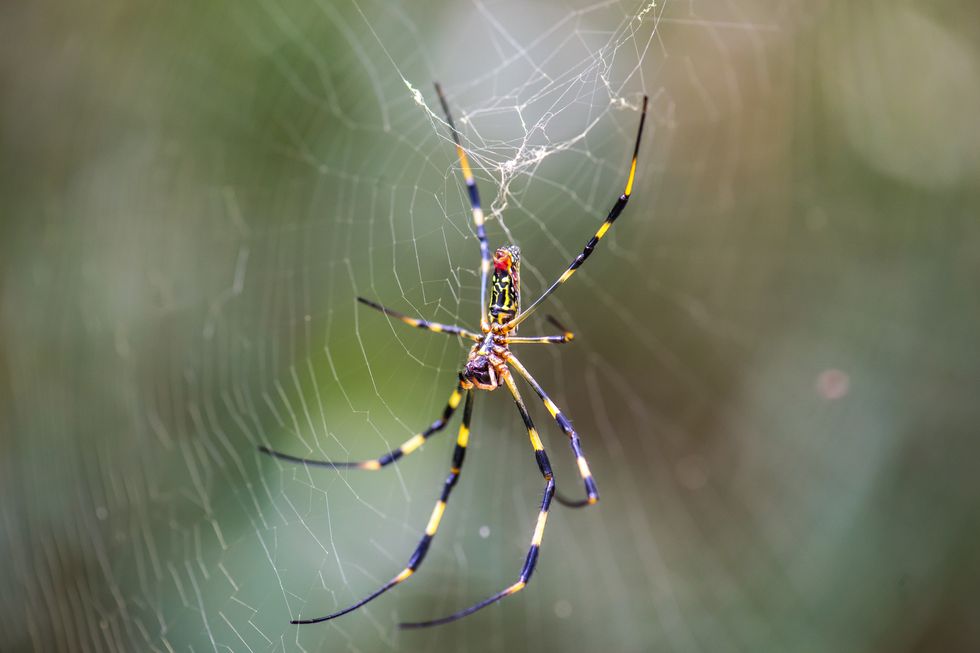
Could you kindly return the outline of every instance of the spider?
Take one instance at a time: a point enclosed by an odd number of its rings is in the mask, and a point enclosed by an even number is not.
[[[511,373],[511,368],[525,380],[539,397],[559,427],[568,437],[586,493],[586,499],[570,500],[558,495],[558,502],[574,508],[595,504],[599,498],[598,490],[583,452],[579,437],[568,419],[511,351],[510,346],[518,344],[558,344],[571,342],[574,335],[549,315],[547,320],[563,333],[559,335],[520,337],[514,335],[521,324],[583,264],[623,210],[630,198],[648,102],[644,95],[631,164],[625,188],[592,238],[559,278],[525,309],[521,311],[520,249],[513,245],[498,248],[491,257],[477,185],[441,87],[437,82],[435,88],[455,145],[468,193],[481,254],[481,315],[481,332],[477,333],[458,326],[441,324],[403,314],[360,296],[357,301],[412,326],[433,332],[454,335],[475,341],[441,417],[397,448],[375,459],[356,462],[332,462],[298,457],[260,446],[261,452],[286,461],[316,466],[378,470],[417,450],[429,437],[444,428],[466,394],[463,413],[449,472],[422,537],[404,569],[372,593],[343,610],[317,618],[292,620],[290,624],[311,624],[327,621],[354,611],[412,576],[422,564],[441,521],[451,493],[458,481],[468,444],[475,389],[492,391],[504,384],[512,395],[526,428],[545,487],[529,549],[517,581],[495,594],[465,609],[439,619],[399,624],[401,628],[422,628],[456,621],[525,588],[535,569],[550,507],[556,488],[554,475],[546,452]]]

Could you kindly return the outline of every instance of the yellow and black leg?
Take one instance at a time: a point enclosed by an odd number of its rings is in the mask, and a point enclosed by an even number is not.
[[[559,494],[557,498],[561,504],[571,507],[581,507],[595,504],[599,498],[598,490],[585,457],[582,450],[580,439],[569,421],[538,383],[516,357],[511,355],[508,362],[532,387],[541,399],[561,430],[567,435],[586,491],[586,498],[581,500],[571,500],[564,497]]]
[[[513,344],[562,344],[570,342],[574,339],[574,333],[569,330],[565,327],[553,316],[549,315],[547,321],[564,333],[560,335],[554,336],[509,337],[505,340],[508,345]]]
[[[636,169],[638,153],[646,115],[648,100],[644,95],[641,115],[634,148],[628,179],[623,193],[614,204],[607,216],[594,235],[585,246],[582,252],[573,261],[564,273],[536,300],[516,317],[510,324],[513,328],[522,322],[549,296],[560,286],[567,281],[592,253],[598,243],[605,235],[625,208],[631,195]]]
[[[481,314],[481,326],[485,331],[488,325],[486,314],[488,277],[491,265],[489,246],[484,224],[485,220],[475,179],[465,151],[462,146],[459,133],[455,125],[447,102],[439,84],[435,82],[435,88],[454,141],[464,177],[471,206],[474,225],[479,243],[481,256],[481,296],[480,300]]]
[[[516,386],[511,376],[507,374],[504,379],[514,398],[528,431],[539,469],[546,482],[540,509],[525,561],[517,581],[500,592],[466,609],[445,617],[430,621],[399,624],[401,628],[420,628],[441,625],[460,619],[525,588],[533,573],[537,562],[550,506],[555,490],[555,482],[550,463],[540,438]]]
[[[359,302],[386,314],[401,321],[410,326],[421,329],[437,333],[442,333],[456,335],[473,340],[480,340],[480,336],[475,333],[454,325],[447,325],[429,321],[419,318],[415,318],[383,306],[377,303],[362,297],[356,297]]]
[[[397,448],[375,459],[360,461],[337,462],[312,459],[300,457],[276,451],[262,445],[258,447],[260,451],[276,458],[287,461],[306,465],[336,468],[354,468],[373,471],[378,470],[385,466],[418,449],[430,436],[443,429],[448,421],[454,413],[460,402],[463,390],[461,385],[457,385],[450,397],[442,415],[425,430],[415,435]]]
[[[443,488],[429,519],[423,535],[405,568],[390,580],[372,593],[349,607],[329,615],[317,618],[293,620],[289,623],[300,625],[318,623],[344,615],[364,605],[413,575],[423,562],[443,516],[450,495],[458,480],[463,463],[468,442],[474,395],[473,390],[468,390],[466,396],[463,417],[452,459],[450,472],[444,483]]]

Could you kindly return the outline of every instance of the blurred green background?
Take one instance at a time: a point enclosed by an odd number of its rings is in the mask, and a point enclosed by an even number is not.
[[[980,583],[980,405],[980,292],[980,11],[970,2],[709,2],[413,3],[248,0],[232,3],[25,3],[0,6],[0,649],[6,651],[870,651],[980,651],[975,595]],[[437,617],[473,603],[516,579],[531,531],[542,486],[519,419],[504,392],[478,396],[468,463],[426,564],[411,581],[342,620],[297,629],[286,622],[344,608],[401,569],[423,528],[447,469],[453,435],[442,435],[394,468],[375,474],[297,468],[256,453],[263,441],[299,455],[353,459],[386,451],[438,416],[466,350],[458,340],[410,330],[354,303],[358,293],[429,319],[473,325],[478,314],[477,249],[453,152],[430,89],[442,81],[477,165],[493,243],[516,242],[523,248],[525,294],[538,292],[567,265],[621,189],[641,95],[651,95],[651,112],[632,203],[593,259],[549,304],[579,335],[570,347],[530,349],[521,357],[576,423],[603,496],[598,507],[578,512],[554,507],[536,577],[525,592],[449,627],[400,633],[394,623]],[[579,490],[567,444],[538,405],[533,410],[565,492]]]

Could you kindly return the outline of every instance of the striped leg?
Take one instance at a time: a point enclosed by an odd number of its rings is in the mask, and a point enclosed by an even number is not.
[[[568,436],[586,491],[587,498],[582,500],[569,500],[563,497],[558,497],[559,502],[570,507],[580,507],[595,504],[599,498],[598,490],[582,450],[580,440],[570,422],[563,414],[538,383],[516,357],[512,355],[507,361],[532,387],[538,395],[563,432]]]
[[[444,483],[440,497],[437,501],[423,535],[405,568],[398,574],[371,594],[352,605],[338,612],[322,617],[304,620],[291,620],[291,624],[312,624],[330,620],[348,613],[364,605],[410,577],[422,565],[432,540],[436,534],[450,495],[458,480],[464,459],[469,436],[469,430],[472,413],[474,394],[472,390],[467,390],[463,417],[452,459],[450,472]]]
[[[412,437],[399,447],[378,458],[362,461],[336,462],[318,460],[299,457],[273,450],[263,445],[258,446],[260,451],[281,460],[314,466],[321,466],[335,468],[355,468],[373,471],[381,468],[418,449],[433,434],[443,429],[459,405],[462,395],[462,386],[458,384],[450,397],[441,417],[432,423],[428,428]]]
[[[475,333],[454,325],[446,325],[408,316],[404,314],[385,307],[377,303],[362,297],[356,297],[359,302],[384,313],[401,321],[413,327],[422,329],[437,333],[443,333],[457,335],[473,340],[481,340],[480,336]]]
[[[516,337],[506,337],[506,344],[561,344],[571,342],[574,338],[574,333],[569,330],[565,327],[555,318],[549,315],[546,320],[563,332],[562,335],[552,336]]]
[[[549,460],[526,407],[511,376],[507,375],[504,379],[514,398],[526,426],[539,468],[546,482],[540,510],[527,555],[518,580],[500,592],[466,609],[445,617],[431,621],[399,624],[401,628],[418,628],[441,625],[460,619],[523,589],[529,581],[535,569],[551,502],[555,489],[555,483]]]
[[[464,177],[472,210],[473,221],[480,247],[481,257],[481,297],[480,301],[481,313],[481,327],[485,332],[488,328],[488,323],[486,315],[488,278],[491,262],[488,240],[486,235],[484,223],[484,216],[481,206],[478,189],[466,153],[462,147],[459,133],[454,123],[445,97],[439,84],[435,82],[435,89],[444,112],[454,141]]]
[[[525,310],[509,323],[511,330],[526,319],[536,308],[560,286],[567,281],[592,253],[597,245],[624,209],[630,197],[636,169],[637,159],[647,108],[648,99],[644,95],[641,117],[637,133],[629,176],[623,193],[615,203],[604,221],[600,226],[595,234],[588,242],[582,252],[573,261],[565,272],[536,300]]]

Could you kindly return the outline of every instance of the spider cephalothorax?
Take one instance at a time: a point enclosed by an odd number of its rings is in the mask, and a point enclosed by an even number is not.
[[[502,383],[509,374],[506,362],[511,357],[505,336],[491,332],[484,335],[482,339],[472,347],[464,368],[460,373],[460,384],[463,388],[468,390],[474,387],[484,390],[492,391]]]
[[[496,345],[491,342],[485,348],[482,343],[474,346],[460,376],[460,384],[463,388],[468,390],[474,387],[484,390],[493,391],[503,382],[503,377],[508,373],[505,363],[505,358],[501,355],[507,347]]]
[[[545,483],[541,505],[527,555],[517,581],[492,596],[463,610],[437,620],[400,624],[410,628],[427,627],[455,621],[525,588],[536,566],[552,498],[568,506],[579,507],[595,504],[600,496],[583,453],[580,440],[571,423],[511,351],[510,345],[568,343],[574,335],[549,315],[548,321],[561,331],[561,335],[515,336],[518,325],[525,320],[583,264],[623,210],[631,194],[647,105],[645,97],[625,189],[593,236],[561,276],[527,307],[522,310],[520,292],[520,250],[514,245],[498,248],[491,257],[476,181],[441,90],[436,87],[456,148],[470,200],[474,225],[481,252],[480,280],[481,332],[409,316],[360,297],[359,301],[411,326],[437,333],[456,335],[474,342],[455,388],[440,418],[397,448],[377,458],[359,461],[332,462],[298,457],[260,446],[261,451],[286,461],[336,468],[351,467],[367,470],[378,470],[419,449],[431,435],[443,429],[465,396],[462,420],[447,477],[422,537],[404,569],[372,593],[350,606],[322,617],[292,620],[293,624],[310,624],[330,620],[353,611],[411,577],[421,565],[437,532],[451,493],[459,478],[469,440],[469,431],[475,394],[474,389],[493,390],[504,384],[512,395],[528,433],[539,470]],[[558,426],[568,438],[586,494],[585,499],[569,500],[556,493],[556,481],[546,452],[511,373],[511,367],[534,390]]]

